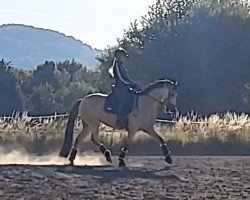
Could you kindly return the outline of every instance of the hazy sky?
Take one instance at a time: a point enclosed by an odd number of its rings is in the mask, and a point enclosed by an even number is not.
[[[116,38],[122,38],[124,30],[128,28],[130,23],[137,19],[141,19],[141,16],[146,14],[148,10],[148,6],[154,4],[157,0],[0,0],[1,5],[0,8],[0,25],[11,23],[30,25],[37,27],[55,30],[74,37],[95,48],[103,49],[109,45],[116,44]]]

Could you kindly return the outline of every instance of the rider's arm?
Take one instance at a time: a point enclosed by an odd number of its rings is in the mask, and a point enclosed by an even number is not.
[[[127,74],[129,73],[126,73],[127,79],[135,86],[139,88],[139,84],[131,79],[129,75]]]
[[[115,63],[114,70],[114,74],[117,75],[122,82],[127,85],[131,84],[135,83],[129,79],[131,78],[129,78],[126,70],[122,70],[121,67],[122,66],[117,63]]]
[[[138,83],[132,80],[128,74],[126,69],[124,67],[124,76],[122,77],[126,77],[125,78],[129,83],[132,87],[133,86],[134,89],[140,90],[141,89]]]

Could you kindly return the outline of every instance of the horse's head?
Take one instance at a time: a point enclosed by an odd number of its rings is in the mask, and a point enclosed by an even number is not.
[[[162,79],[164,80],[159,80],[152,83],[141,92],[141,94],[146,95],[153,100],[159,103],[159,105],[163,106],[166,113],[167,112],[172,112],[176,111],[177,97],[177,90],[176,92],[177,86],[177,82],[166,79]]]
[[[167,112],[174,112],[176,111],[177,101],[177,87],[178,83],[174,81],[167,80],[163,80],[166,82],[163,85],[163,86],[160,91],[161,93],[161,97],[162,105],[166,113]]]

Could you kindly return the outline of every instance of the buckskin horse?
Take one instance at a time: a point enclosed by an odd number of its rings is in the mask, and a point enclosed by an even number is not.
[[[67,124],[63,146],[59,154],[62,157],[68,157],[70,152],[69,160],[71,165],[73,165],[80,142],[91,132],[91,141],[99,147],[99,149],[104,155],[108,162],[112,163],[111,155],[111,151],[106,148],[104,144],[100,142],[98,132],[100,123],[104,123],[105,125],[116,128],[116,114],[112,114],[105,112],[104,108],[105,102],[107,99],[108,95],[100,93],[94,93],[84,97],[84,98],[77,100],[69,114],[69,118]],[[142,130],[160,142],[160,146],[167,163],[171,164],[172,160],[170,156],[170,151],[162,137],[158,135],[154,128],[154,125],[157,114],[157,107],[162,106],[166,109],[171,110],[176,109],[177,91],[176,93],[177,86],[177,82],[166,79],[162,80],[158,80],[150,84],[143,90],[140,93],[136,94],[137,98],[137,113],[136,115],[132,112],[128,114],[128,124],[127,128],[128,133],[127,137],[121,147],[121,151],[118,159],[119,161],[119,166],[126,166],[124,159],[128,152],[128,148],[132,141],[136,132]],[[83,129],[80,134],[76,138],[72,149],[74,122],[78,115],[79,112],[81,120],[82,121]]]

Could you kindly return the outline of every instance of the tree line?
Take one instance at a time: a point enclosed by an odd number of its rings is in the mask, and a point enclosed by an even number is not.
[[[62,113],[69,111],[72,104],[75,100],[84,96],[89,93],[97,91],[98,76],[96,72],[88,70],[79,63],[75,62],[74,60],[55,63],[51,61],[47,61],[43,64],[38,66],[35,70],[26,70],[14,68],[3,60],[0,63],[0,101],[1,109],[0,113],[3,115],[8,115],[15,111],[27,111],[33,115],[39,115],[50,114],[55,112]]]
[[[126,48],[130,55],[129,59],[126,65],[130,75],[144,87],[152,81],[161,78],[176,79],[179,83],[178,94],[178,108],[183,113],[193,111],[205,115],[216,112],[234,111],[239,112],[249,112],[250,104],[250,52],[249,48],[250,40],[250,6],[246,1],[224,0],[157,0],[155,4],[150,7],[148,13],[139,21],[132,22],[128,30],[124,30],[124,36],[117,41],[117,46],[109,47],[105,56],[98,58],[101,63],[97,70],[92,71],[73,60],[56,63],[52,61],[47,61],[42,65],[37,66],[35,70],[27,71],[11,67],[6,61],[2,60],[0,64],[0,103],[1,107],[0,114],[9,114],[14,110],[26,110],[35,115],[46,114],[54,112],[62,113],[68,111],[75,100],[89,93],[97,91],[108,93],[110,89],[110,84],[112,80],[108,74],[108,70],[112,63],[114,49],[118,46]]]

